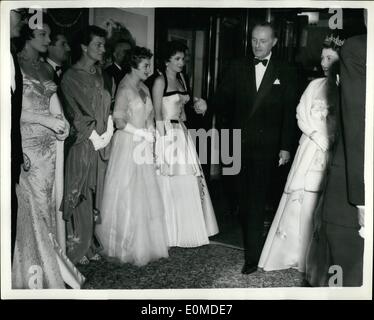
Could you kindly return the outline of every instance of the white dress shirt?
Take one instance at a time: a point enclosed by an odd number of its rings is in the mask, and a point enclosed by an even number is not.
[[[271,51],[270,54],[263,58],[268,60],[266,67],[262,63],[258,63],[255,67],[256,79],[256,87],[257,91],[258,91],[262,81],[264,75],[269,64],[272,53]],[[261,60],[263,60],[262,58]]]
[[[55,71],[58,77],[60,77],[62,72],[62,71],[60,68],[57,72],[56,69],[57,65],[58,67],[62,67],[55,62],[49,58],[47,56],[46,60],[53,68]]]
[[[115,63],[114,61],[115,66],[120,70],[122,71],[121,65],[120,67],[116,62]]]

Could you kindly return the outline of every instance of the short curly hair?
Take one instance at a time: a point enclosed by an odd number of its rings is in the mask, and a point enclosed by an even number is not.
[[[136,46],[129,50],[128,54],[126,56],[124,64],[129,70],[132,68],[137,69],[140,63],[143,59],[151,59],[153,55],[151,51],[148,48]]]
[[[103,29],[95,25],[89,25],[77,31],[74,35],[72,43],[72,62],[73,64],[78,61],[81,57],[83,53],[81,46],[82,45],[88,46],[95,36],[104,38],[106,39],[107,34],[106,30]]]

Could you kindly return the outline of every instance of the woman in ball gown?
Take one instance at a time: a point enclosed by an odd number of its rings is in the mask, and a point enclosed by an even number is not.
[[[129,51],[125,63],[131,68],[131,72],[126,75],[119,85],[115,101],[113,116],[117,130],[114,136],[110,159],[105,179],[104,193],[102,207],[102,223],[97,225],[96,232],[103,246],[103,252],[105,256],[116,258],[122,262],[142,266],[153,260],[168,256],[168,248],[164,215],[164,209],[159,188],[157,184],[153,152],[155,132],[153,107],[149,91],[143,82],[148,76],[150,72],[150,61],[152,54],[148,49],[141,47],[135,47]]]
[[[72,126],[72,144],[66,158],[64,199],[63,204],[64,217],[67,222],[67,254],[74,263],[88,264],[90,260],[100,260],[100,254],[101,246],[94,232],[95,224],[100,218],[100,212],[105,174],[110,152],[110,143],[113,132],[113,124],[110,112],[111,103],[115,88],[112,80],[102,69],[100,64],[103,59],[103,55],[105,51],[106,31],[96,26],[88,26],[79,33],[77,40],[81,54],[79,60],[69,69],[65,73],[61,82],[61,89],[63,101],[67,117]]]
[[[12,273],[12,289],[64,289],[66,283],[73,288],[79,288],[85,279],[77,270],[65,255],[65,241],[59,237],[61,233],[65,235],[62,214],[59,210],[62,196],[63,172],[63,142],[69,133],[69,125],[65,118],[56,94],[57,87],[53,80],[53,69],[41,59],[40,54],[46,52],[50,41],[50,29],[43,16],[43,25],[32,30],[28,23],[22,27],[21,38],[24,42],[24,46],[18,57],[23,77],[23,96],[21,120],[20,122],[24,160],[17,189],[18,206],[17,232]]]
[[[168,242],[170,246],[193,247],[209,244],[209,237],[218,233],[218,228],[208,189],[206,183],[196,151],[195,146],[183,122],[186,118],[184,107],[190,98],[182,72],[184,65],[185,53],[187,49],[183,44],[177,41],[169,41],[163,49],[162,56],[164,67],[163,73],[155,79],[152,90],[152,94],[156,115],[156,124],[159,137],[156,144],[156,160],[158,168],[158,179],[165,208],[165,216],[167,228]],[[203,114],[206,110],[206,103],[201,99],[195,99],[195,111]]]
[[[331,38],[326,38],[323,47],[321,57],[321,64],[325,77],[313,80],[308,86],[302,96],[297,109],[297,117],[298,125],[302,133],[297,150],[278,209],[267,237],[259,262],[259,267],[266,271],[296,268],[301,272],[305,272],[307,250],[311,239],[313,228],[313,215],[324,187],[324,180],[332,143],[334,139],[334,133],[335,119],[333,111],[337,103],[336,67],[339,59],[338,53],[341,43],[336,44]]]

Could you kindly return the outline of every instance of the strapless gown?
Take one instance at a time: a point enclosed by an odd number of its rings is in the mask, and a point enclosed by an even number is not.
[[[188,247],[194,247],[209,244],[209,237],[218,233],[218,227],[208,189],[198,157],[195,146],[188,131],[183,122],[179,120],[184,105],[188,100],[188,96],[186,92],[172,92],[165,93],[162,102],[162,111],[166,134],[162,137],[158,137],[156,144],[156,159],[159,184],[165,209],[165,215],[168,239],[169,246]]]

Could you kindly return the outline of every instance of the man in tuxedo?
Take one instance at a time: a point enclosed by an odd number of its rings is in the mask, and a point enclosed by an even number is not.
[[[295,70],[272,56],[272,49],[278,42],[270,23],[262,23],[254,26],[252,33],[252,50],[255,57],[239,59],[235,61],[223,79],[213,100],[213,104],[217,109],[217,119],[220,127],[225,127],[225,121],[231,123],[229,127],[241,129],[241,171],[237,180],[237,190],[239,194],[239,203],[245,253],[245,263],[241,273],[248,274],[256,271],[259,258],[263,245],[263,237],[266,199],[270,188],[271,173],[276,166],[283,165],[290,161],[290,152],[294,139],[296,127],[297,83]]]
[[[11,141],[11,218],[11,255],[13,261],[13,255],[16,236],[17,218],[17,212],[18,208],[16,192],[16,185],[18,184],[21,167],[23,161],[22,142],[20,128],[20,121],[22,109],[23,78],[17,58],[16,48],[12,42],[11,45]],[[22,18],[22,12],[18,10],[11,10],[10,15],[10,35],[12,40],[20,36],[20,31],[24,22]]]
[[[115,45],[113,53],[113,63],[105,69],[110,76],[112,76],[115,82],[117,89],[120,82],[123,78],[127,72],[124,68],[123,65],[126,55],[126,54],[131,48],[132,47],[130,43],[126,41],[120,41],[115,44]]]
[[[334,271],[331,272],[330,267],[335,266],[340,267],[342,272],[342,286],[362,286],[364,239],[363,229],[364,225],[363,208],[365,202],[364,183],[365,114],[366,84],[366,57],[367,35],[359,35],[346,40],[341,50],[340,67],[341,103],[337,113],[337,140],[328,174],[327,183],[321,209],[322,220],[320,229],[314,236],[308,256],[307,269],[307,278],[311,286],[328,286]]]
[[[71,49],[66,38],[64,34],[54,31],[51,35],[51,41],[48,47],[48,54],[46,60],[52,67],[54,71],[54,81],[58,86],[60,83],[63,71],[64,64],[68,61]]]
[[[66,69],[66,65],[70,57],[71,48],[70,47],[66,37],[63,33],[55,30],[52,30],[50,37],[51,41],[48,47],[48,51],[46,61],[54,70],[54,81],[58,87],[57,93],[60,97],[60,90],[59,86],[62,78],[63,73]],[[68,152],[71,146],[74,142],[75,137],[74,135],[73,128],[71,125],[71,131],[68,138],[65,140],[64,147],[64,154],[66,158]],[[66,109],[62,104],[63,110]]]

